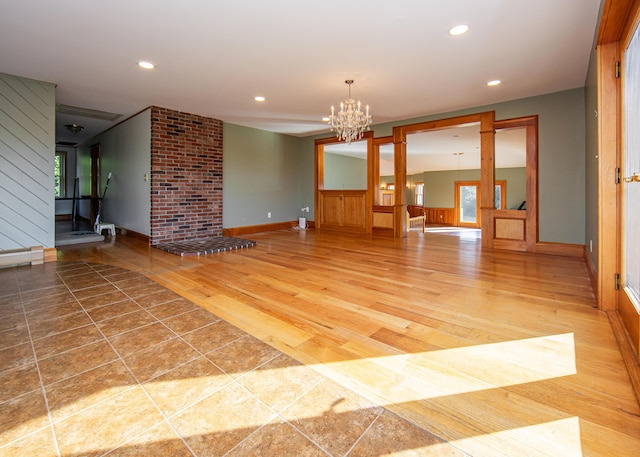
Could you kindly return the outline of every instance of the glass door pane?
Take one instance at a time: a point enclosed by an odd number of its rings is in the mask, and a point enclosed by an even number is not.
[[[625,53],[624,98],[624,135],[625,139],[622,169],[623,176],[627,178],[624,182],[622,190],[622,252],[622,278],[625,292],[638,311],[640,311],[640,236],[640,214],[638,203],[640,199],[640,183],[633,178],[636,173],[640,173],[640,132],[638,128],[640,120],[640,108],[637,102],[640,95],[640,28],[636,28],[635,32]]]
[[[459,208],[459,219],[460,223],[471,224],[477,224],[477,185],[461,185],[459,188],[459,200],[458,204]]]

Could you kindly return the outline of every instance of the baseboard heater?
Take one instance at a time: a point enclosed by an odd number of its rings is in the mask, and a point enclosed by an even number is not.
[[[33,246],[35,247],[10,250],[0,250],[0,268],[5,267],[21,265],[39,265],[44,263],[44,250],[42,246]]]

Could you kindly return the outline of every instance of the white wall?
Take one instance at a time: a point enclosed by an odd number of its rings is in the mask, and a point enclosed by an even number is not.
[[[0,73],[0,167],[0,250],[39,246],[47,248],[54,247],[55,241],[54,164],[55,156],[55,86],[50,83],[27,79]]]

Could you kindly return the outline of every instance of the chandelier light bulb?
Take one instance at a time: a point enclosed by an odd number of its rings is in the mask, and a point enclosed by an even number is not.
[[[351,85],[355,81],[351,80],[344,81],[349,87],[349,95],[347,99],[340,103],[340,110],[336,113],[333,105],[331,108],[331,113],[328,123],[332,132],[336,132],[336,136],[342,141],[350,143],[361,139],[364,131],[369,130],[372,120],[368,104],[366,106],[364,114],[361,109],[361,102],[351,98]]]

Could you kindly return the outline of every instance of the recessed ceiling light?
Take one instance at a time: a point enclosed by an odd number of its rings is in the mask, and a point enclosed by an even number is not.
[[[453,27],[449,30],[449,34],[453,36],[457,36],[461,35],[465,33],[469,30],[469,26],[465,24],[461,24]]]
[[[155,67],[156,66],[152,63],[147,61],[138,61],[137,64],[140,67],[144,69],[154,69]]]
[[[253,98],[255,99],[253,100],[260,102],[262,102],[266,100],[264,96],[257,96]]]
[[[487,81],[487,86],[496,86],[500,84],[501,84],[501,80],[493,80],[488,82]]]

